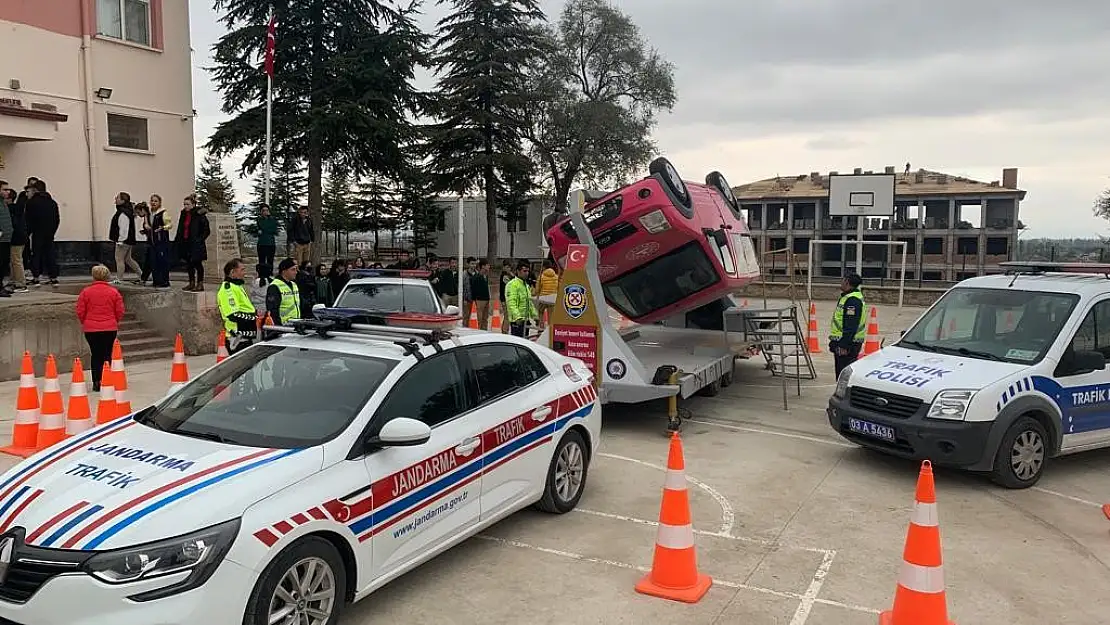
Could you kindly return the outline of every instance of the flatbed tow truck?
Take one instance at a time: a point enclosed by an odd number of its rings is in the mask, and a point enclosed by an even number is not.
[[[677,398],[686,399],[698,393],[713,396],[733,382],[736,358],[747,358],[759,348],[766,349],[770,333],[779,337],[777,344],[782,348],[786,336],[795,346],[783,348],[783,353],[794,352],[781,359],[783,365],[778,373],[788,372],[786,357],[803,358],[812,372],[812,363],[804,348],[793,307],[781,310],[731,308],[722,312],[721,331],[685,327],[684,313],[658,324],[617,326],[604,297],[598,270],[600,253],[582,213],[587,191],[574,191],[570,197],[569,216],[579,236],[579,244],[571,245],[556,294],[540,301],[554,305],[548,326],[537,340],[568,356],[582,358],[598,378],[594,381],[602,403],[634,404],[673,397],[668,416],[668,431],[676,431],[681,425],[681,417],[677,408]],[[785,401],[786,377],[804,378],[803,364],[798,361],[795,365],[800,375],[782,375]],[[768,367],[775,374],[772,359],[768,356]],[[772,333],[766,329],[771,325],[778,325]]]

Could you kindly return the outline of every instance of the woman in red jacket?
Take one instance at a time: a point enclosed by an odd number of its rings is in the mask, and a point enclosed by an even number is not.
[[[92,268],[93,283],[81,291],[76,304],[76,312],[91,352],[91,361],[94,393],[100,390],[101,375],[104,362],[110,362],[114,342],[117,336],[119,324],[125,313],[124,303],[121,295],[117,289],[108,283],[110,272],[106,266],[98,265]]]

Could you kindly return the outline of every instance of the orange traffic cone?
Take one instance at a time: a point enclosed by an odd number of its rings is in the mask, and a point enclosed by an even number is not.
[[[175,340],[175,344],[171,372],[170,385],[171,383],[170,391],[173,392],[178,390],[186,384],[189,380],[189,375],[187,363],[183,345],[183,339],[181,335],[177,334]]]
[[[71,380],[70,392],[65,432],[66,438],[86,431],[92,427],[92,418],[87,393],[87,387],[80,358],[75,358]]]
[[[109,363],[104,363],[100,384],[100,394],[97,408],[96,423],[101,424],[111,421],[118,416],[113,381],[113,374]]]
[[[476,305],[472,305],[469,311],[468,326],[473,329],[478,329],[479,327],[478,322],[477,309]]]
[[[859,358],[865,357],[880,350],[880,344],[879,331],[877,317],[877,308],[872,306],[870,309],[870,314],[867,329],[865,342],[861,351]]]
[[[651,572],[642,578],[635,587],[636,592],[662,598],[689,603],[696,603],[704,596],[712,584],[712,578],[698,572],[686,478],[684,472],[684,461],[681,441],[678,432],[674,432],[671,438],[652,568]]]
[[[948,619],[942,566],[941,547],[935,489],[931,463],[927,460],[922,463],[916,489],[915,504],[907,535],[902,566],[900,572],[892,610],[883,612],[880,616],[879,625],[955,625]]]
[[[229,357],[226,342],[226,331],[222,329],[221,330],[218,337],[217,344],[216,363],[218,364]]]
[[[1106,504],[1102,506],[1102,510],[1105,516],[1109,519],[1110,519],[1110,504]]]
[[[20,384],[17,396],[16,413],[13,426],[12,441],[11,445],[0,449],[1,452],[26,458],[36,452],[40,413],[40,406],[32,359],[30,353],[25,351],[23,357],[21,369]]]
[[[122,416],[132,413],[131,404],[127,396],[128,387],[127,380],[122,353],[122,348],[118,338],[114,343],[113,347],[111,365],[113,385],[115,391],[116,409],[116,416]]]
[[[64,439],[65,435],[66,420],[63,399],[59,383],[56,362],[53,355],[48,355],[46,362],[42,399],[41,413],[36,445],[39,450],[49,447]]]
[[[807,334],[807,349],[812,354],[821,353],[819,342],[818,333],[817,315],[815,303],[811,302],[809,310],[809,314]]]
[[[499,301],[493,301],[493,309],[490,321],[490,331],[500,332],[502,321]]]

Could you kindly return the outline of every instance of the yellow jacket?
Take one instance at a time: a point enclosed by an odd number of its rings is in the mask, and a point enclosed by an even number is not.
[[[553,269],[549,268],[543,271],[537,281],[536,288],[536,295],[541,296],[552,295],[557,291],[559,279],[558,275]]]

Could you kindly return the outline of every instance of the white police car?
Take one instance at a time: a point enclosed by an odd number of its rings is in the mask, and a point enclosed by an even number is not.
[[[841,374],[827,411],[831,426],[844,437],[862,445],[906,457],[991,473],[995,481],[1008,488],[1032,487],[1041,477],[1048,457],[1110,446],[1110,373],[1105,366],[1110,350],[1110,266],[1066,263],[1004,262],[1008,274],[979,277],[961,282],[939,299],[897,342],[852,365]]]
[[[255,345],[207,371],[157,405],[99,427],[31,457],[0,477],[0,623],[7,625],[156,625],[291,624],[334,625],[343,607],[511,513],[533,504],[554,514],[573,510],[582,495],[590,460],[600,440],[600,408],[585,365],[521,338],[463,329],[451,333],[393,326],[365,328],[338,319],[300,322],[276,340]]]
[[[355,269],[350,271],[351,278],[336,298],[334,307],[366,310],[459,315],[458,306],[443,306],[429,279],[432,275],[430,271],[419,270],[366,269]],[[323,308],[320,304],[315,309]]]

